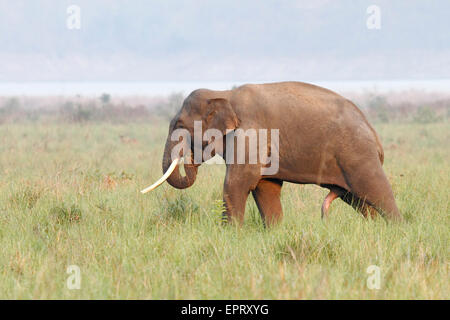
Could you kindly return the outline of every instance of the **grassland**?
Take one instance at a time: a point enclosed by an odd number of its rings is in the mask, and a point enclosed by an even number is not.
[[[263,228],[253,199],[249,198],[245,226],[241,228],[220,226],[222,186],[225,167],[202,165],[195,185],[187,190],[175,190],[166,184],[147,196],[138,192],[161,175],[161,157],[166,134],[166,124],[0,124],[0,299],[24,299],[116,299],[120,298],[169,299],[449,299],[449,252],[450,128],[448,122],[427,124],[376,124],[385,148],[385,169],[392,184],[399,207],[407,221],[400,224],[388,224],[383,219],[365,220],[341,201],[334,202],[327,222],[320,220],[320,205],[327,191],[318,187],[285,184],[282,195],[285,217],[281,225],[269,230]],[[68,265],[78,265],[81,271],[81,289],[69,290],[66,284]],[[379,291],[367,288],[367,268],[371,265],[380,266],[381,284]]]

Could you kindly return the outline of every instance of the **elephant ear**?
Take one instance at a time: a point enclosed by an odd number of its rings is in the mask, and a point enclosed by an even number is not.
[[[214,99],[209,99],[207,102],[208,106],[207,107],[206,117],[205,121],[208,129],[217,129],[221,131],[225,135],[227,130],[233,130],[237,128],[239,124],[239,121],[236,114],[233,109],[229,101],[225,99],[221,98],[216,98]]]

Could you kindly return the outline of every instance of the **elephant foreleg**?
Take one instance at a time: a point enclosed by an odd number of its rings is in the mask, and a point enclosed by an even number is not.
[[[258,184],[255,190],[252,191],[253,196],[257,205],[265,225],[269,226],[277,223],[281,221],[283,215],[281,203],[280,198],[282,185],[282,181],[274,180],[261,180]]]
[[[229,165],[227,169],[224,185],[224,192],[223,196],[225,205],[225,211],[223,217],[223,222],[236,222],[241,225],[243,224],[245,211],[246,202],[250,191],[254,190],[260,178],[259,171],[254,171],[243,165]]]

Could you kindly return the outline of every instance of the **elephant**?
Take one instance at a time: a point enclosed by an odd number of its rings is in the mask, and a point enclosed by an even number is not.
[[[280,197],[283,183],[288,182],[296,184],[314,184],[330,190],[321,207],[321,218],[327,217],[330,205],[334,199],[339,198],[366,217],[380,215],[388,220],[399,221],[402,217],[397,207],[390,184],[383,170],[384,152],[378,135],[359,108],[349,100],[330,90],[308,83],[291,81],[285,82],[258,84],[246,84],[229,90],[219,91],[204,89],[195,90],[185,99],[181,108],[171,121],[162,161],[163,177],[152,186],[142,191],[144,193],[154,189],[166,180],[172,186],[179,189],[189,188],[195,181],[199,166],[207,160],[201,156],[199,161],[180,161],[183,157],[191,160],[196,151],[201,152],[218,141],[222,142],[222,148],[214,147],[212,155],[218,154],[227,160],[230,154],[234,159],[237,150],[228,148],[227,142],[239,129],[246,130],[253,129],[278,130],[278,141],[277,150],[271,150],[272,145],[266,146],[269,152],[278,152],[278,171],[268,174],[263,173],[262,167],[267,167],[267,163],[227,163],[223,189],[224,219],[239,224],[243,224],[247,197],[252,193],[264,224],[269,226],[281,222],[283,212]],[[203,141],[199,144],[192,143],[195,123],[201,123],[203,132],[208,129],[217,129],[220,135],[212,141]],[[173,141],[172,134],[178,129],[186,130],[191,139],[185,143],[185,149],[174,156],[174,148],[180,141]],[[184,166],[185,175],[180,174],[180,165]],[[246,158],[250,151],[246,145]]]

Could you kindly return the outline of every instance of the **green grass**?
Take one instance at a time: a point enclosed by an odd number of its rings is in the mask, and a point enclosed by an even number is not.
[[[449,299],[449,250],[450,130],[448,122],[431,124],[385,124],[376,126],[385,147],[385,169],[392,184],[399,207],[406,219],[402,224],[388,224],[382,219],[366,220],[341,201],[332,203],[329,219],[324,223],[320,218],[320,206],[327,191],[318,187],[284,184],[282,196],[285,216],[281,225],[272,229],[263,229],[254,201],[249,197],[245,224],[242,228],[221,226],[223,166],[201,166],[196,184],[187,190],[176,190],[165,184],[150,194],[142,195],[138,192],[161,176],[161,157],[166,135],[166,125],[115,125],[101,124],[69,125],[18,124],[0,126],[0,298],[113,299],[121,298],[168,299],[398,299]],[[69,290],[66,285],[68,265],[79,265],[82,277],[80,290]],[[366,270],[371,264],[381,267],[381,289],[368,290]]]

